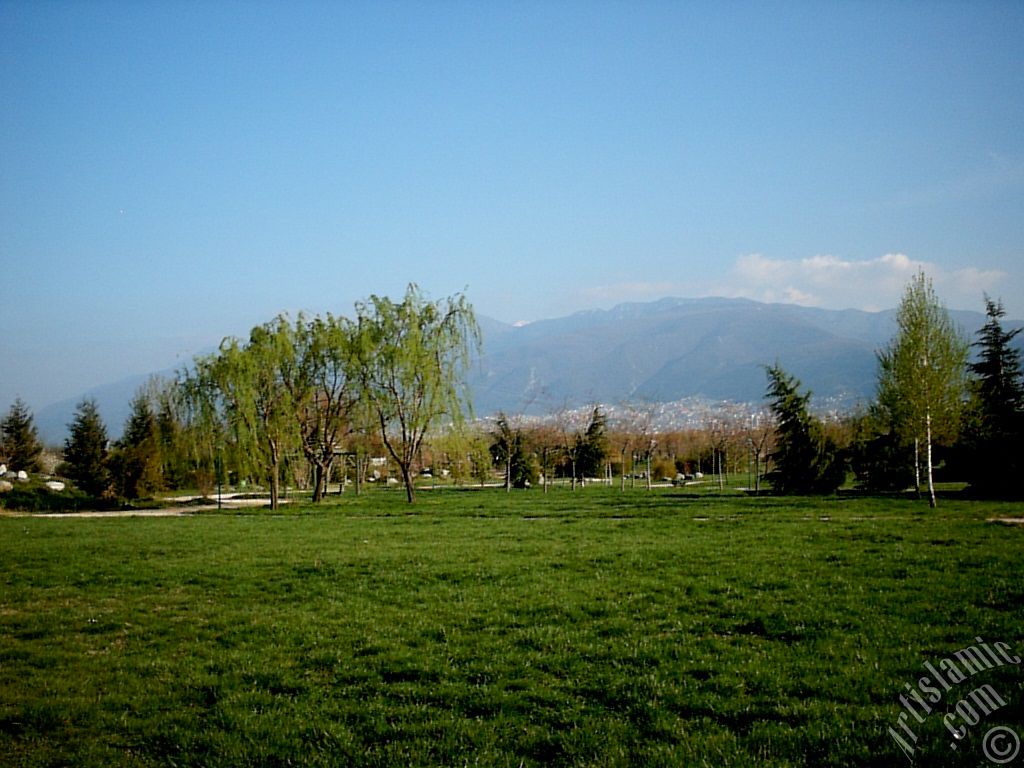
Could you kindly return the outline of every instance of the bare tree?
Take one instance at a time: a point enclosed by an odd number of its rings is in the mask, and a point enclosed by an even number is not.
[[[775,420],[770,412],[761,410],[750,413],[746,418],[744,424],[747,442],[749,447],[753,464],[753,482],[755,495],[760,493],[760,480],[762,476],[761,465],[762,456],[764,460],[764,474],[768,471],[767,459],[772,449],[772,440],[775,433]]]
[[[738,446],[744,431],[744,416],[742,407],[731,403],[723,403],[705,413],[704,420],[705,429],[712,451],[712,468],[720,490],[724,489],[729,468],[728,463],[731,457],[735,463],[734,449]]]
[[[578,443],[577,438],[581,431],[579,415],[566,404],[554,412],[549,418],[557,452],[562,455],[569,464],[570,472],[570,487],[574,492],[576,487],[576,463]]]
[[[561,431],[557,424],[548,421],[534,425],[527,430],[527,441],[534,451],[538,461],[543,492],[547,493],[563,441]]]
[[[656,435],[653,424],[654,420],[654,406],[648,403],[635,407],[633,422],[633,455],[642,459],[645,464],[645,487],[649,492],[652,488],[652,472],[651,461],[657,442]]]

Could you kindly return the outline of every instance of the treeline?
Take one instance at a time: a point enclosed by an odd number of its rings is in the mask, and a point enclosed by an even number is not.
[[[411,284],[401,302],[375,296],[356,304],[354,316],[279,317],[253,329],[247,339],[226,338],[216,353],[199,358],[173,381],[153,381],[135,396],[121,439],[111,444],[94,401],[79,404],[57,471],[90,496],[114,501],[144,498],[162,491],[189,488],[209,495],[217,484],[265,486],[276,509],[284,486],[308,489],[314,502],[323,498],[329,482],[398,480],[412,503],[418,475],[459,483],[500,482],[506,489],[549,486],[558,477],[573,488],[594,478],[626,488],[658,480],[714,482],[721,487],[739,474],[754,492],[765,486],[777,494],[830,494],[850,479],[866,491],[900,491],[912,486],[936,504],[936,479],[966,481],[973,495],[1018,497],[1024,397],[1019,355],[1011,345],[1018,330],[1004,330],[1002,304],[986,297],[987,322],[972,343],[953,325],[923,272],[909,283],[897,311],[897,334],[879,354],[876,400],[860,412],[822,420],[810,408],[811,396],[779,363],[766,367],[767,385],[765,407],[724,406],[713,411],[695,429],[655,431],[652,407],[619,407],[612,419],[601,406],[556,412],[539,421],[505,413],[484,422],[473,422],[464,376],[480,337],[472,307],[462,295],[430,302]],[[28,408],[19,399],[0,423],[0,461],[12,470],[39,471],[42,451]]]
[[[964,481],[974,496],[1020,498],[1021,444],[1024,437],[1024,387],[1018,353],[1011,344],[1019,329],[1007,331],[1001,323],[1006,314],[1000,302],[985,297],[987,321],[973,342],[963,336],[935,295],[930,279],[921,271],[907,286],[897,312],[897,334],[878,354],[877,397],[863,413],[845,418],[843,428],[829,435],[808,411],[809,393],[800,393],[799,383],[777,366],[768,369],[771,410],[776,422],[772,457],[774,468],[768,475],[777,493],[830,493],[839,487],[851,470],[859,486],[872,491],[900,491],[912,485],[919,495],[925,492],[932,507],[936,506],[936,471],[940,466],[945,479]],[[976,353],[971,363],[971,347]]]
[[[896,313],[897,329],[892,341],[879,351],[876,396],[861,412],[824,420],[811,411],[811,394],[779,363],[767,366],[766,409],[725,407],[708,414],[701,428],[673,433],[653,433],[649,420],[628,417],[606,429],[602,420],[589,460],[603,461],[603,477],[619,476],[620,487],[637,476],[637,459],[642,463],[641,478],[679,479],[708,473],[722,487],[728,474],[742,474],[745,462],[749,485],[757,493],[763,479],[775,494],[832,494],[852,477],[856,487],[872,492],[905,491],[909,486],[936,506],[938,480],[965,482],[969,493],[981,497],[1021,498],[1024,494],[1020,480],[1024,434],[1024,381],[1014,340],[1020,329],[1005,330],[1002,303],[984,296],[987,321],[972,341],[954,324],[923,271],[907,284]],[[495,433],[494,461],[505,464],[506,487],[523,484],[540,457],[557,456],[555,468],[577,477],[573,462],[584,440],[579,429],[571,437],[554,417],[549,425],[511,429],[507,417],[500,418]],[[546,474],[547,459],[540,459],[541,471]]]

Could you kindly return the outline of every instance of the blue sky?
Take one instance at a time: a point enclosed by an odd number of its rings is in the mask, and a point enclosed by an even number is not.
[[[835,307],[894,307],[907,278],[923,265],[949,307],[983,309],[983,292],[1002,298],[1012,317],[1024,317],[1024,4],[1016,2],[671,3],[549,2],[12,2],[0,2],[0,409],[19,395],[36,408],[130,374],[185,364],[195,352],[285,311],[350,313],[353,301],[374,293],[397,295],[413,280],[435,298],[465,290],[479,313],[510,321],[558,316],[582,309],[675,296],[725,295]]]

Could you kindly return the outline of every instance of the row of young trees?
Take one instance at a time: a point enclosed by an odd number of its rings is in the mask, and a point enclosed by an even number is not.
[[[587,479],[618,477],[621,489],[641,479],[649,489],[653,478],[671,478],[681,472],[740,472],[752,456],[756,467],[765,456],[773,425],[762,413],[759,423],[739,407],[709,414],[704,427],[657,433],[652,426],[653,407],[618,408],[613,418],[599,405],[583,410],[564,409],[540,421],[499,414],[497,418],[454,428],[434,429],[420,442],[410,476],[419,468],[429,468],[460,483],[493,481],[497,473],[508,489],[531,487],[542,481],[545,491],[554,478],[561,478],[574,489]],[[188,389],[198,383],[194,370],[177,381],[151,381],[133,397],[122,437],[112,443],[94,400],[80,402],[64,445],[64,462],[57,472],[93,497],[133,500],[167,489],[196,488],[209,494],[218,478],[236,485],[243,481],[269,485],[270,474],[264,456],[254,454],[251,439],[234,439],[225,421],[207,419],[198,413],[206,398],[193,399]],[[343,448],[341,455],[383,456],[389,454],[374,419],[360,401],[348,399],[347,421],[335,420],[330,414],[344,414],[330,404],[342,402],[324,385],[315,406],[303,414],[305,449],[292,442],[280,452],[279,474],[289,483],[324,494],[318,478],[339,477],[331,462],[340,455],[335,449],[320,452],[325,459],[323,470],[316,467],[315,436],[320,434],[323,444]],[[7,422],[21,424],[35,435],[30,411],[19,402]],[[360,475],[366,478],[370,469],[364,459]]]
[[[589,478],[606,476],[609,456],[608,417],[602,408],[595,405],[589,412],[587,420],[581,421],[578,414],[567,414],[547,425],[536,425],[530,428],[514,424],[506,414],[500,412],[490,433],[491,441],[489,451],[493,463],[501,469],[505,489],[530,487],[542,479],[545,492],[552,477],[560,475],[569,479],[574,491],[577,483]]]
[[[627,473],[631,483],[638,477],[668,476],[684,469],[715,466],[736,465],[723,457],[739,452],[737,434],[724,428],[731,420],[719,419],[707,438],[702,429],[656,435],[650,426],[649,408],[618,415],[613,424],[600,406],[583,411],[564,410],[540,423],[500,414],[488,427],[484,421],[459,430],[452,423],[419,441],[414,465],[406,474],[411,478],[416,468],[433,468],[460,482],[491,482],[496,470],[509,489],[530,487],[542,480],[545,491],[553,478],[562,478],[575,488],[586,479],[620,474],[623,489]],[[111,442],[94,400],[80,402],[64,445],[62,475],[74,481],[77,487],[93,497],[132,500],[166,489],[197,488],[209,493],[217,478],[269,483],[271,465],[263,465],[270,452],[254,442],[243,420],[208,419],[201,411],[208,405],[207,396],[190,392],[202,382],[199,365],[176,382],[152,381],[134,396],[121,439]],[[379,419],[357,399],[340,397],[322,378],[315,403],[301,410],[300,436],[306,440],[301,452],[294,443],[280,451],[279,471],[293,483],[312,473],[314,496],[322,497],[324,488],[318,480],[331,476],[338,445],[342,455],[360,452],[364,458],[389,453],[379,430]],[[23,416],[7,420],[34,428],[28,408],[20,404],[11,411]],[[243,436],[237,440],[230,431],[241,425]],[[401,429],[393,427],[392,444],[400,439]],[[329,445],[335,450],[312,451],[315,446]],[[326,458],[322,470],[315,465],[319,456]],[[212,355],[198,362],[210,362],[219,355]]]

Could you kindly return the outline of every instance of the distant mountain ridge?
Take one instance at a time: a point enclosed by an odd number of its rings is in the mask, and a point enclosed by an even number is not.
[[[668,402],[696,396],[713,400],[762,401],[766,385],[764,366],[778,362],[820,400],[848,406],[872,398],[876,377],[876,352],[895,335],[895,311],[830,310],[783,304],[767,304],[745,299],[706,298],[694,299],[668,298],[653,302],[621,304],[609,310],[591,310],[517,327],[489,320],[484,327],[484,354],[469,378],[477,412],[545,413],[563,406],[575,407],[590,402]],[[981,312],[953,311],[949,313],[972,340],[986,318]]]
[[[130,414],[131,401],[139,390],[154,376],[173,379],[176,372],[173,368],[158,373],[133,375],[108,384],[102,385],[86,392],[80,397],[57,402],[43,408],[35,415],[35,421],[41,438],[46,444],[54,446],[62,445],[69,432],[68,427],[73,420],[78,405],[84,398],[94,398],[110,439],[118,439],[122,433],[124,425]]]
[[[762,401],[766,385],[764,366],[778,362],[814,393],[815,398],[845,408],[872,398],[876,376],[876,352],[895,335],[895,311],[832,310],[725,298],[668,298],[646,303],[624,303],[607,310],[589,310],[558,318],[515,325],[480,316],[484,348],[468,374],[476,415],[487,416],[500,411],[539,415],[592,403],[669,402],[690,398],[751,402]],[[140,374],[84,393],[96,399],[112,439],[121,434],[132,396],[150,376]],[[62,443],[79,398],[48,406],[35,415],[42,438],[52,444]],[[986,318],[982,312],[954,311],[949,312],[973,343]],[[1020,327],[1023,323],[1010,321],[1004,327]],[[173,377],[171,368],[159,375]],[[1016,341],[1024,349],[1023,333]]]

